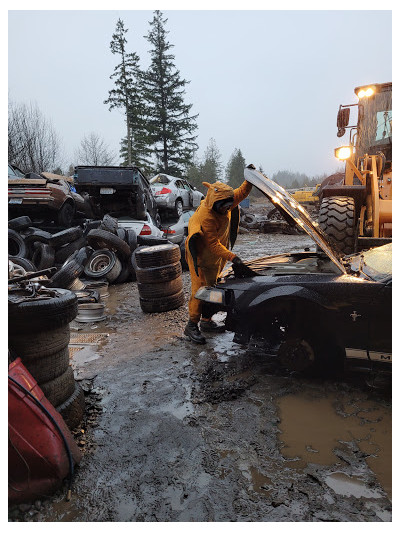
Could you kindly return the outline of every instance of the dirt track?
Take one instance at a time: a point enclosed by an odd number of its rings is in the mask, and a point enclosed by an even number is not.
[[[158,315],[146,315],[139,309],[136,283],[110,287],[108,306],[109,319],[93,328],[80,325],[80,331],[109,332],[108,340],[96,351],[88,350],[73,357],[78,378],[94,386],[88,398],[98,398],[99,415],[88,431],[87,441],[91,443],[76,474],[72,500],[66,504],[61,494],[46,502],[30,520],[48,521],[391,521],[391,384],[389,380],[366,385],[367,375],[352,374],[340,381],[305,378],[280,371],[267,362],[257,346],[246,350],[232,342],[233,333],[210,336],[205,347],[187,342],[181,333],[187,318],[185,308]],[[240,234],[236,251],[243,258],[302,248],[312,243],[307,237],[291,235]],[[185,290],[188,295],[190,283],[187,271],[184,275]]]

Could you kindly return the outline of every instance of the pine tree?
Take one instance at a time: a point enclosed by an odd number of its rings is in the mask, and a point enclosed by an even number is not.
[[[115,32],[110,43],[110,48],[112,53],[120,56],[120,63],[115,67],[110,79],[114,79],[115,88],[109,91],[109,97],[104,103],[109,105],[109,110],[116,108],[121,108],[124,112],[127,131],[125,138],[121,142],[121,148],[120,152],[123,159],[123,164],[128,166],[135,164],[141,167],[146,167],[148,164],[148,159],[151,152],[146,142],[145,133],[143,129],[144,117],[144,107],[140,87],[141,75],[140,77],[139,56],[134,52],[129,54],[126,49],[127,42],[125,35],[128,31],[124,26],[124,22],[120,19],[118,19]]]
[[[229,185],[235,188],[239,186],[243,183],[244,179],[244,170],[246,165],[245,160],[240,149],[235,149],[228,162],[226,169],[226,179]]]
[[[203,181],[207,181],[211,183],[216,181],[221,180],[222,170],[221,154],[217,146],[214,138],[211,138],[205,152],[204,156],[204,160],[201,166],[201,172],[203,177]]]
[[[189,82],[181,78],[174,64],[175,57],[168,52],[173,46],[166,39],[167,32],[165,26],[167,19],[163,19],[160,11],[156,9],[153,19],[150,23],[151,28],[146,38],[152,46],[150,68],[143,74],[143,96],[148,107],[146,125],[151,143],[153,147],[157,162],[157,171],[181,177],[185,169],[191,163],[193,151],[197,148],[195,132],[197,125],[195,121],[197,117],[189,115],[192,106],[184,103],[184,88]]]

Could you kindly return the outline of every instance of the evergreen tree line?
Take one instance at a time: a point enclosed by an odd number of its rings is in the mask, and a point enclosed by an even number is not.
[[[184,102],[185,87],[189,82],[182,78],[174,63],[173,46],[167,39],[166,21],[161,12],[156,9],[146,38],[150,44],[151,63],[147,70],[140,69],[140,59],[136,52],[129,52],[126,36],[128,30],[121,19],[118,20],[110,44],[111,53],[119,59],[110,78],[115,83],[104,102],[110,110],[123,110],[126,132],[120,143],[120,164],[124,166],[137,165],[149,178],[160,171],[178,177],[185,177],[200,190],[207,192],[201,182],[223,180],[235,188],[242,183],[246,160],[240,148],[235,148],[225,168],[222,162],[222,157],[214,138],[210,139],[202,158],[198,154],[198,146],[196,142],[197,115],[191,115],[192,105]],[[60,140],[53,127],[36,106],[9,102],[9,161],[24,170],[36,172],[49,171],[59,174],[73,174],[74,164],[70,164],[68,170],[62,171],[60,161],[61,157]],[[92,132],[83,138],[75,154],[75,164],[98,165],[115,165],[117,157],[97,132]],[[320,176],[312,178],[304,174],[283,170],[270,177],[287,188],[296,188],[321,182]]]

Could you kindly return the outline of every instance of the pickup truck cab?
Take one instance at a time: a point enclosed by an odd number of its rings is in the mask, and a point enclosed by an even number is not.
[[[157,207],[149,182],[142,172],[136,167],[98,166],[76,166],[74,175],[75,185],[78,192],[82,194],[87,194],[95,217],[101,218],[106,214],[116,217],[127,216],[140,220],[146,220],[147,211],[159,226],[160,222]]]

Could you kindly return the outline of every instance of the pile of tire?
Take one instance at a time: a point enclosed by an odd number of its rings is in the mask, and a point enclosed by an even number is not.
[[[132,256],[132,260],[136,274],[140,305],[142,310],[147,313],[159,313],[175,309],[183,305],[185,300],[183,290],[181,258],[180,247],[176,244],[169,243],[152,246],[139,246]]]
[[[79,277],[83,275],[90,280],[102,280],[108,283],[123,283],[134,278],[135,274],[131,261],[131,256],[137,245],[136,233],[132,230],[119,228],[117,220],[107,215],[100,221],[89,221],[84,228],[79,226],[71,228],[52,234],[33,226],[29,217],[24,216],[9,221],[8,240],[9,260],[29,272],[34,272],[56,266],[57,270],[52,276],[46,286],[79,290],[83,289],[85,285],[76,283]]]
[[[10,287],[8,299],[9,349],[12,360],[19,356],[25,366],[35,379],[47,398],[62,416],[70,429],[75,428],[81,421],[85,412],[85,406],[84,393],[78,382],[75,381],[73,371],[69,361],[69,348],[70,332],[69,323],[76,317],[78,310],[77,296],[71,291],[63,289],[48,289],[43,287],[38,290],[16,285]]]

